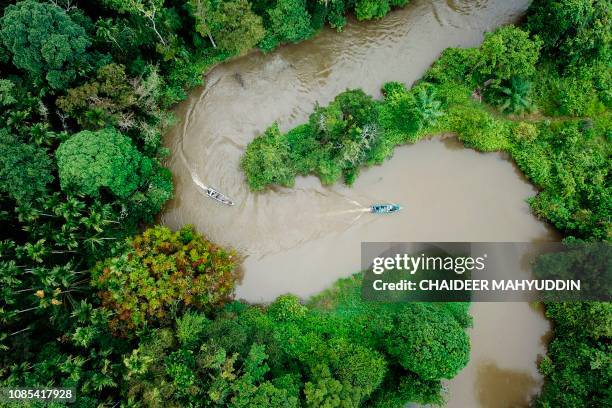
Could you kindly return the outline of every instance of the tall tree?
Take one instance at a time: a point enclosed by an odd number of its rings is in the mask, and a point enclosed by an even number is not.
[[[251,10],[251,6],[248,0],[231,0],[222,2],[214,16],[215,21],[214,30],[216,36],[220,47],[229,51],[239,54],[252,48],[261,41],[265,34],[262,19]]]
[[[499,28],[499,29],[491,33],[486,33],[484,42],[480,48],[480,56],[477,66],[478,72],[482,80],[491,80],[496,82],[507,81],[514,77],[526,79],[530,77],[534,74],[536,69],[535,65],[538,60],[541,43],[540,39],[531,40],[527,32],[511,25]]]
[[[98,69],[95,79],[77,87],[68,89],[67,95],[59,97],[57,101],[57,106],[78,122],[83,127],[93,129],[119,124],[123,128],[127,128],[127,125],[120,123],[121,114],[133,106],[137,100],[137,96],[126,75],[124,66],[112,63]]]
[[[264,50],[272,49],[282,43],[296,43],[309,37],[314,33],[310,23],[311,17],[306,8],[306,4],[305,0],[278,0],[275,7],[268,11],[270,26],[268,30],[266,38],[263,40],[261,45]]]
[[[195,29],[202,37],[207,36],[214,48],[218,48],[212,35],[211,28],[211,22],[213,19],[213,6],[210,0],[189,0],[187,4],[189,10],[195,21]]]
[[[147,21],[149,27],[155,34],[160,42],[163,46],[167,45],[167,41],[159,30],[158,21],[160,16],[160,12],[163,8],[164,0],[101,0],[105,5],[121,13],[126,13],[136,15],[141,17]]]
[[[25,0],[6,8],[4,15],[0,20],[0,41],[10,53],[12,62],[15,66],[28,72],[36,82],[43,85],[48,84],[51,88],[58,89],[64,88],[77,77],[86,65],[87,49],[91,42],[84,29],[75,22],[71,18],[64,10],[50,3],[42,3],[32,0]]]
[[[128,198],[142,183],[140,172],[146,158],[133,146],[130,139],[112,128],[96,131],[83,131],[76,134],[60,145],[56,152],[57,161],[61,186],[64,191],[94,196],[98,196],[101,188],[106,188],[116,196],[120,198]]]
[[[438,308],[435,304],[422,304],[414,303],[411,308],[410,313],[402,314],[399,318],[395,331],[388,339],[387,345],[389,354],[396,357],[403,367],[426,379],[452,378],[469,362],[469,337],[461,328],[461,324],[451,315],[446,310]]]
[[[104,307],[116,313],[110,322],[115,331],[127,334],[136,328],[171,321],[172,315],[190,307],[210,311],[211,307],[220,305],[232,295],[236,276],[235,253],[214,244],[199,234],[190,226],[186,226],[176,233],[165,227],[156,226],[135,237],[122,247],[120,254],[97,265],[92,272],[92,285],[98,289]]]

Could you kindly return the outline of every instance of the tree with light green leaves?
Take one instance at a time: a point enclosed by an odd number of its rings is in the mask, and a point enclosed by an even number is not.
[[[528,32],[522,30],[514,26],[510,25],[498,29],[491,33],[485,34],[485,39],[480,48],[479,60],[476,67],[479,75],[483,81],[490,80],[497,82],[503,81],[507,81],[514,77],[525,79],[530,78],[535,72],[541,45],[541,41],[537,39],[530,39]]]
[[[214,28],[214,33],[218,43],[221,48],[237,54],[247,51],[252,48],[261,41],[265,34],[262,19],[251,10],[251,4],[246,0],[232,0],[222,2],[213,16],[215,21]]]
[[[61,186],[64,191],[91,196],[98,196],[103,187],[119,198],[127,198],[142,184],[141,169],[149,159],[145,158],[133,145],[130,139],[114,129],[108,128],[98,131],[83,131],[74,135],[60,145],[56,152],[57,163]]]
[[[358,0],[355,6],[355,13],[358,20],[367,20],[375,18],[380,18],[384,16],[388,13],[390,9],[390,5],[388,0]]]

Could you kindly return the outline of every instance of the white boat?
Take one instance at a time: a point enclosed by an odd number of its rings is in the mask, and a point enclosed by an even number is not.
[[[229,206],[233,206],[234,204],[233,200],[216,190],[211,187],[207,187],[203,190],[205,190],[206,195],[215,200],[221,203]]]

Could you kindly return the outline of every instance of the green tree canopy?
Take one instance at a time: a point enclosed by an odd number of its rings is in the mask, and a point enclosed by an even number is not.
[[[358,20],[362,20],[379,19],[385,16],[390,11],[391,7],[402,7],[406,5],[409,0],[358,0],[355,5],[355,13]]]
[[[392,336],[388,340],[388,350],[390,354],[398,358],[403,367],[426,379],[452,378],[469,362],[469,337],[461,328],[459,322],[444,310],[440,309],[436,310],[436,306],[431,304],[414,304],[409,313],[403,314],[399,317],[398,325]]]
[[[64,191],[84,194],[90,196],[98,196],[101,188],[106,188],[116,196],[120,198],[128,198],[142,183],[140,171],[150,159],[145,158],[133,145],[130,139],[114,129],[109,128],[98,131],[82,131],[74,135],[60,145],[56,152],[57,162],[61,186]]]
[[[70,16],[62,9],[50,3],[43,3],[32,0],[25,0],[6,8],[4,15],[0,20],[0,41],[11,54],[13,64],[17,67],[26,71],[39,83],[46,81],[51,88],[60,89],[65,87],[76,78],[79,71],[83,66],[87,57],[86,50],[91,42],[83,28],[72,20]]]
[[[541,41],[530,39],[528,33],[516,27],[510,25],[500,28],[492,33],[485,34],[485,39],[480,49],[480,56],[478,64],[477,62],[478,72],[483,80],[494,79],[503,81],[509,80],[513,77],[528,78],[532,76],[535,72],[535,65],[539,57],[539,52],[541,45]]]
[[[6,79],[0,79],[0,106],[7,107],[13,104],[17,101],[13,92],[15,84],[11,81]]]
[[[120,113],[129,109],[135,104],[137,97],[126,75],[124,66],[113,63],[102,66],[98,69],[95,79],[77,87],[68,89],[67,94],[57,99],[57,106],[77,120],[79,124],[86,128],[98,128],[118,124],[120,117]]]
[[[34,145],[27,144],[17,141],[15,137],[0,129],[0,191],[6,193],[18,203],[24,203],[41,194],[46,190],[46,186],[53,180],[51,159],[45,150]]]
[[[314,32],[310,22],[311,17],[306,8],[306,4],[305,0],[278,0],[275,7],[268,10],[270,25],[267,30],[266,38],[262,42],[261,47],[265,50],[270,50],[282,43],[296,43],[311,36]]]
[[[539,369],[546,378],[544,385],[534,404],[536,408],[602,406],[610,405],[610,382],[612,378],[610,367],[612,328],[612,304],[608,302],[551,302],[546,304],[546,315],[554,324],[555,337],[548,346],[548,355],[540,362]]]
[[[555,61],[565,65],[585,64],[597,60],[610,65],[612,54],[612,7],[609,0],[536,0],[530,8],[526,27],[534,34],[543,40],[543,48]]]
[[[390,9],[390,5],[388,0],[360,0],[356,2],[355,9],[356,16],[358,20],[367,20],[375,18],[380,18],[384,16],[388,13]]]
[[[177,37],[174,31],[179,28],[181,23],[174,8],[164,8],[164,0],[100,0],[105,6],[122,14],[126,14],[136,18],[137,24],[143,27],[147,27],[148,34],[152,36],[147,42],[155,38],[157,42],[156,47],[157,51],[163,56],[164,60],[171,60],[175,57],[178,50]]]
[[[275,183],[287,186],[293,185],[295,175],[291,170],[287,168],[287,164],[289,157],[289,147],[286,140],[280,132],[278,125],[275,123],[262,134],[250,143],[244,156],[241,161],[241,166],[247,175],[249,185],[252,190],[262,190],[271,180]]]
[[[221,48],[239,54],[252,48],[261,41],[265,34],[262,19],[251,10],[251,6],[248,0],[231,0],[229,1],[223,1],[213,16],[215,22],[213,26],[213,34]]]
[[[164,0],[101,0],[101,3],[110,8],[120,13],[131,13],[138,14],[140,10],[144,10],[161,8],[163,6]]]
[[[304,305],[293,295],[280,296],[270,306],[252,305],[236,302],[228,303],[211,318],[192,310],[163,328],[150,331],[150,336],[142,336],[138,347],[124,358],[128,396],[153,405],[187,406],[191,404],[220,407],[362,407],[401,406],[410,401],[425,403],[442,403],[440,378],[426,379],[401,367],[401,360],[388,353],[385,346],[388,338],[401,340],[396,333],[401,329],[396,323],[401,315],[412,316],[413,304],[382,304],[362,301],[360,295],[360,277],[356,276],[342,281],[330,291],[317,296],[317,304],[326,306],[325,311],[314,305]],[[468,323],[467,305],[445,304],[424,309],[418,318],[425,318],[424,327],[431,322],[430,315],[446,315],[447,331],[421,332],[415,338],[420,344],[441,343],[456,336],[455,331],[465,332],[459,322]],[[433,365],[440,364],[437,355],[432,360]],[[383,404],[392,398],[395,403]],[[470,351],[466,343],[465,352]]]

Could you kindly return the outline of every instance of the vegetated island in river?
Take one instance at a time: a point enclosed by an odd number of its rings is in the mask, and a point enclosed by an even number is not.
[[[609,111],[604,103],[609,103],[609,90],[604,87],[610,73],[598,65],[586,73],[591,92],[583,94],[578,90],[559,101],[557,85],[549,82],[558,74],[547,60],[536,66],[542,42],[519,28],[507,26],[488,34],[480,48],[460,49],[446,49],[440,58],[409,91],[403,83],[391,82],[382,86],[384,100],[376,100],[359,89],[348,90],[340,94],[326,107],[316,106],[308,122],[282,134],[275,123],[250,143],[241,161],[250,188],[257,192],[274,183],[291,188],[297,175],[315,174],[326,184],[333,184],[341,178],[350,185],[358,176],[360,167],[379,164],[392,155],[395,145],[415,142],[426,136],[453,132],[467,146],[482,151],[508,151],[525,175],[542,191],[529,202],[537,215],[550,221],[560,230],[577,237],[607,238],[611,232],[607,205],[611,198],[606,185],[610,151],[607,136],[610,130]],[[538,111],[535,103],[541,103],[545,108]],[[559,115],[572,112],[572,117]]]

